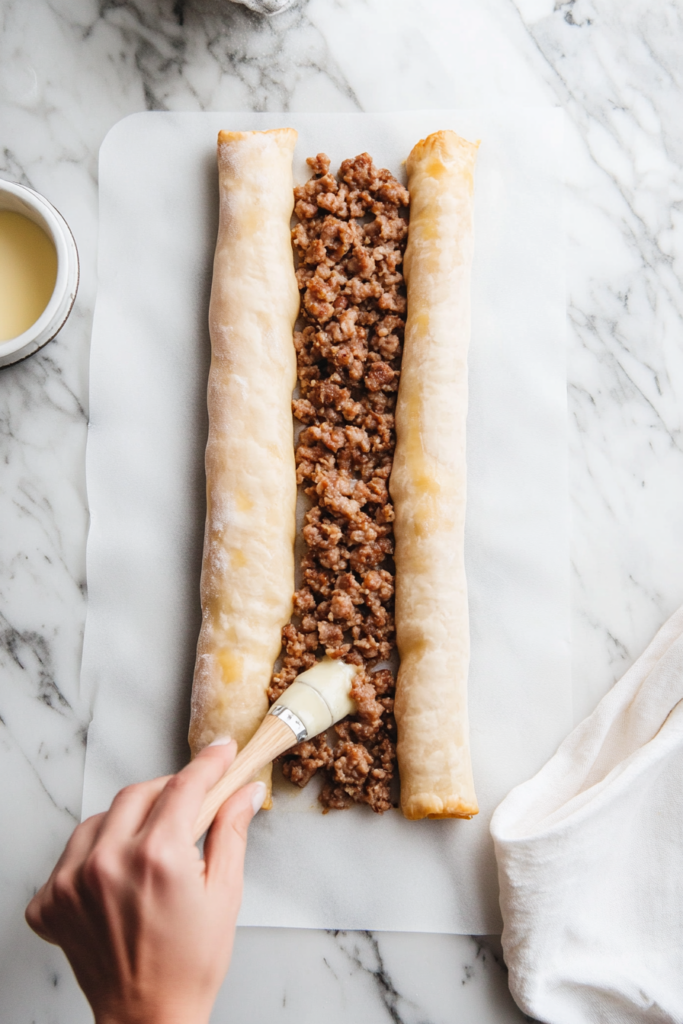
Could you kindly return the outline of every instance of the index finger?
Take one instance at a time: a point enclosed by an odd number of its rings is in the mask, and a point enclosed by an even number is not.
[[[236,743],[231,740],[227,743],[208,746],[187,766],[169,779],[149,814],[139,834],[141,838],[152,830],[162,829],[184,837],[188,834],[194,847],[193,831],[204,796],[228,769],[236,755]]]
[[[141,829],[149,812],[171,776],[162,776],[144,783],[140,783],[124,788],[116,795],[104,820],[98,836],[98,842],[125,842]]]

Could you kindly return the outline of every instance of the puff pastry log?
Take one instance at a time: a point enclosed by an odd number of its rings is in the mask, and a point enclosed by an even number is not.
[[[265,132],[220,132],[218,139],[220,211],[209,315],[212,356],[208,387],[209,433],[206,452],[207,512],[201,584],[202,624],[198,643],[189,737],[193,755],[219,735],[233,736],[241,748],[250,739],[268,710],[267,689],[281,642],[281,630],[292,613],[296,488],[291,400],[297,374],[292,331],[299,307],[290,236],[293,195],[292,158],[297,134],[292,128]],[[260,777],[269,782],[270,768]]]
[[[470,274],[473,250],[473,174],[478,144],[468,143],[449,130],[433,134],[416,145],[407,160],[408,184],[411,199],[409,239],[404,264],[408,302],[402,370],[396,412],[397,444],[390,488],[395,505],[397,642],[401,659],[395,708],[398,730],[397,752],[401,781],[401,808],[408,819],[470,817],[478,812],[471,767],[467,709],[469,650],[468,600],[464,563],[466,468],[467,359],[470,328]]]

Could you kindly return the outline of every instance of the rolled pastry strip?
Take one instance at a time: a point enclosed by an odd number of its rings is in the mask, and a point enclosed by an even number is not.
[[[409,239],[404,264],[408,301],[403,361],[396,413],[397,445],[389,489],[395,504],[396,618],[397,642],[401,659],[395,702],[402,811],[408,819],[473,816],[478,810],[471,769],[467,707],[469,636],[467,589],[464,564],[466,469],[467,358],[470,328],[470,276],[473,248],[473,174],[478,145],[465,141],[450,131],[440,131],[417,143],[407,160],[408,186],[411,198]]]
[[[291,399],[297,373],[292,329],[300,307],[290,237],[293,192],[292,159],[297,133],[290,128],[264,132],[220,132],[218,139],[220,213],[209,314],[212,355],[208,386],[209,435],[206,451],[207,513],[201,581],[202,620],[194,679],[189,741],[194,755],[219,735],[230,735],[243,748],[268,711],[267,689],[281,642],[281,631],[292,613],[296,490]],[[260,776],[269,783],[270,768]]]

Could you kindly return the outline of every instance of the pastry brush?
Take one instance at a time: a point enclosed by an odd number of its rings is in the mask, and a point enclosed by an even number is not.
[[[230,768],[208,792],[203,802],[195,828],[195,841],[199,839],[211,824],[223,803],[236,791],[255,777],[259,771],[276,757],[304,740],[313,738],[356,710],[356,704],[349,694],[357,671],[356,666],[327,658],[300,674],[271,707],[251,740],[240,750]]]

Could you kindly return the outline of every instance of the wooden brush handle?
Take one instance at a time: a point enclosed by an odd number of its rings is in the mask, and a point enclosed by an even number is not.
[[[297,743],[297,737],[293,730],[278,717],[268,714],[253,737],[237,755],[234,762],[222,777],[206,794],[196,823],[194,838],[195,842],[201,837],[211,824],[223,803],[241,787],[251,781],[258,772],[276,757]]]

